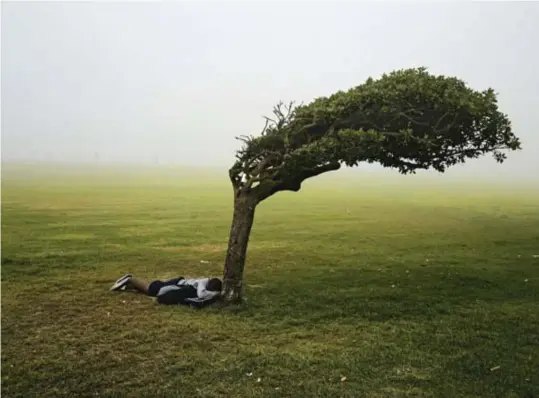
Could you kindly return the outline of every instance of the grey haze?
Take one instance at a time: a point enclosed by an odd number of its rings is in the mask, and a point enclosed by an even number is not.
[[[4,161],[34,161],[214,165],[231,166],[238,142],[233,139],[236,135],[258,133],[263,125],[261,116],[269,113],[274,103],[280,100],[305,101],[362,83],[366,78],[399,68],[427,66],[432,72],[459,76],[476,89],[492,87],[498,91],[501,109],[512,117],[515,132],[521,137],[524,150],[510,155],[509,160],[500,166],[490,157],[472,162],[451,172],[505,175],[538,179],[539,123],[538,77],[539,65],[539,3],[345,2],[271,2],[48,3],[2,3],[2,156]]]

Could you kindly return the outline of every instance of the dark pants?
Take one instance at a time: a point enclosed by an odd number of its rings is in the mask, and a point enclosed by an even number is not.
[[[164,293],[160,293],[157,297],[157,302],[160,304],[166,304],[170,305],[175,304],[188,304],[187,299],[197,298],[197,290],[193,286],[187,285],[183,285],[172,288]]]
[[[158,280],[151,282],[148,288],[148,295],[154,297],[156,297],[160,289],[165,286],[177,285],[179,281],[185,279],[184,277],[180,277],[172,279],[166,281],[162,281]]]

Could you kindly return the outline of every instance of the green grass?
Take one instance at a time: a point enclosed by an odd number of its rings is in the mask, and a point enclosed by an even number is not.
[[[221,275],[231,214],[231,189],[224,178],[165,169],[155,171],[63,170],[31,169],[4,170],[2,186],[2,397],[110,396],[130,397],[539,397],[539,256],[539,201],[538,190],[455,183],[443,178],[354,176],[342,173],[309,181],[300,193],[280,193],[261,205],[257,212],[246,268],[247,307],[241,311],[160,306],[142,295],[107,292],[113,280],[127,271],[144,278]]]

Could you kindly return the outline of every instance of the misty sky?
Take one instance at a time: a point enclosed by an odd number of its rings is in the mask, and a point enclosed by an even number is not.
[[[509,160],[499,167],[490,156],[466,165],[467,172],[513,173],[530,177],[539,172],[539,51],[539,3],[496,3],[310,2],[249,2],[113,3],[2,3],[1,31],[2,35],[2,160],[38,160],[100,162],[176,163],[187,164],[231,165],[238,142],[233,137],[243,134],[257,134],[263,125],[262,115],[269,114],[274,103],[280,100],[306,101],[360,84],[367,78],[400,68],[427,66],[431,72],[459,76],[476,89],[494,87],[499,94],[501,110],[509,114],[525,150],[510,154]]]

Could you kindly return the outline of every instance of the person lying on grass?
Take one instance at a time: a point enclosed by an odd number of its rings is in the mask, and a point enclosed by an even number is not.
[[[134,290],[152,297],[156,297],[159,304],[185,304],[200,307],[213,303],[219,298],[222,288],[222,284],[221,280],[217,278],[187,279],[180,277],[172,279],[166,281],[156,280],[150,283],[146,281],[134,277],[130,274],[126,274],[117,280],[109,291],[123,291]]]

